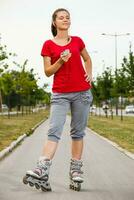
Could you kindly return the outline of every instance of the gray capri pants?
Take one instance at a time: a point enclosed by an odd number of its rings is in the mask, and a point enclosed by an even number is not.
[[[51,99],[50,117],[50,121],[48,133],[48,140],[54,141],[57,142],[60,140],[64,125],[66,120],[66,116],[70,108],[71,112],[71,122],[70,127],[71,125],[70,136],[71,136],[73,140],[79,140],[83,138],[85,134],[84,130],[85,130],[86,127],[89,114],[90,106],[92,102],[93,98],[92,94],[90,88],[89,90],[77,92],[63,93],[53,93]]]

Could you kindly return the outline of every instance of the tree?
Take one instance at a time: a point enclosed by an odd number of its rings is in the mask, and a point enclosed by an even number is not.
[[[102,73],[102,75],[97,77],[96,82],[96,88],[94,91],[98,97],[98,98],[101,102],[103,101],[107,102],[111,97],[111,91],[113,80],[112,73],[111,75],[111,70],[112,69],[108,68]],[[96,93],[95,91],[96,90]]]
[[[1,93],[3,86],[1,76],[4,71],[4,70],[8,68],[8,66],[5,62],[5,61],[8,57],[8,54],[6,50],[6,46],[2,46],[0,41],[0,113],[2,110],[2,91]]]
[[[129,56],[128,60],[125,56],[123,59],[122,68],[123,68],[123,72],[125,75],[127,83],[126,86],[128,94],[128,97],[134,97],[134,57],[133,53],[131,49],[131,43],[130,45]]]
[[[109,68],[107,68],[102,74],[102,75],[97,76],[96,82],[92,83],[93,88],[92,86],[92,90],[94,97],[94,99],[96,103],[96,106],[98,103],[99,107],[101,107],[103,103],[108,104],[111,100],[111,92],[113,81],[113,77],[111,73],[111,69]],[[107,118],[107,112],[105,112],[106,116]]]
[[[7,52],[7,47],[6,45],[2,45],[1,42],[1,36],[0,38],[0,113],[2,110],[2,92],[3,86],[2,79],[1,77],[4,72],[8,69],[9,65],[7,64],[7,60],[8,60],[10,56],[16,56],[16,55],[15,53],[11,53]]]
[[[128,85],[127,79],[124,72],[122,68],[119,69],[117,69],[116,74],[116,76],[113,83],[113,87],[111,93],[114,98],[115,96],[117,100],[118,99],[120,98],[121,100],[120,104],[121,112],[121,120],[123,120],[122,110],[123,104],[122,100],[124,99],[122,98],[127,96],[127,83]]]

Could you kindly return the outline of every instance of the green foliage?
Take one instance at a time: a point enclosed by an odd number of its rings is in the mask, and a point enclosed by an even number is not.
[[[50,94],[45,91],[46,87],[47,89],[48,84],[44,84],[43,88],[40,88],[37,84],[37,80],[36,75],[32,67],[30,70],[25,69],[27,68],[28,60],[26,59],[23,64],[19,64],[15,62],[12,63],[17,66],[19,70],[10,70],[10,66],[6,63],[8,60],[10,56],[16,56],[16,54],[10,53],[7,52],[6,46],[2,46],[0,43],[0,112],[2,103],[6,103],[11,111],[11,108],[16,106],[20,108],[20,106],[34,106],[39,103],[42,104],[49,104],[50,102]]]
[[[0,61],[2,61],[8,58],[7,49],[6,51],[6,46],[4,45],[5,46],[0,45]]]
[[[125,74],[127,83],[127,88],[128,94],[130,97],[134,97],[134,57],[133,53],[131,49],[131,44],[130,47],[129,56],[128,60],[126,57],[124,57],[122,65],[123,73]]]
[[[127,97],[128,87],[128,80],[122,68],[119,69],[118,68],[115,74],[115,78],[113,83],[112,92],[112,96],[114,97],[118,97],[122,96]]]
[[[110,68],[106,68],[108,69],[104,71],[102,75],[103,76],[98,76],[95,83],[93,85],[93,93],[95,96],[97,102],[106,101],[109,99],[110,99],[111,95],[111,91],[113,82],[113,78],[111,73],[111,69]]]
[[[107,68],[101,75],[97,76],[96,80],[93,84],[93,88],[92,90],[94,95],[94,99],[97,104],[99,104],[105,101],[106,102],[110,102],[112,99],[115,104],[114,98],[125,97],[125,98],[129,98],[134,97],[134,57],[133,53],[131,49],[131,44],[128,58],[124,57],[123,60],[123,62],[120,68],[115,71],[113,75],[110,68]]]
[[[4,99],[6,103],[10,108],[18,105],[18,104],[24,106],[24,105],[27,106],[33,105],[34,107],[38,102],[43,103],[41,104],[48,103],[49,105],[49,101],[48,99],[50,98],[44,90],[43,88],[39,88],[38,84],[37,86],[37,81],[34,76],[33,71],[34,70],[27,71],[23,69],[24,70],[18,71],[14,70],[6,72],[7,73],[2,74],[2,78],[3,86],[2,92]]]

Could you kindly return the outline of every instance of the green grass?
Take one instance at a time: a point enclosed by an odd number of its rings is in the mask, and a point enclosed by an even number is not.
[[[133,153],[134,153],[134,117],[124,117],[124,120],[122,121],[121,122],[120,117],[114,117],[114,119],[102,117],[96,116],[90,116],[90,118],[88,122],[88,127],[95,131],[99,134],[105,137],[118,144],[123,148]]]
[[[97,116],[90,116],[89,120],[88,125],[91,129],[95,131],[99,134],[115,142],[121,146],[122,148],[126,149],[131,152],[134,153],[134,117],[124,117],[124,119],[121,123],[120,118],[121,117],[114,117],[113,121],[111,118],[106,118],[102,116],[101,117]],[[40,111],[40,112],[22,116],[21,115],[17,116],[19,117],[13,116],[9,119],[5,116],[0,116],[0,150],[2,150],[9,145],[14,140],[15,140],[21,135],[27,132],[38,123],[42,120],[48,118],[49,114],[49,109],[45,109],[47,110]]]
[[[4,149],[5,147],[9,146],[12,141],[17,139],[20,136],[25,133],[29,132],[31,128],[32,128],[43,119],[47,119],[49,115],[49,109],[45,109],[47,110],[42,110],[37,113],[33,113],[28,115],[21,116],[20,114],[17,118],[17,116],[11,116],[10,120],[9,118],[8,120],[7,116],[0,116],[0,151]]]

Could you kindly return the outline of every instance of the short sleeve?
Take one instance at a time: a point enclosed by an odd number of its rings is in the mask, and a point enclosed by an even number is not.
[[[78,36],[79,46],[80,51],[81,51],[85,48],[85,44],[83,40],[79,37]]]
[[[42,47],[41,54],[41,56],[44,56],[42,57],[47,56],[51,57],[50,48],[50,46],[48,41],[47,41],[45,42],[44,43]]]

